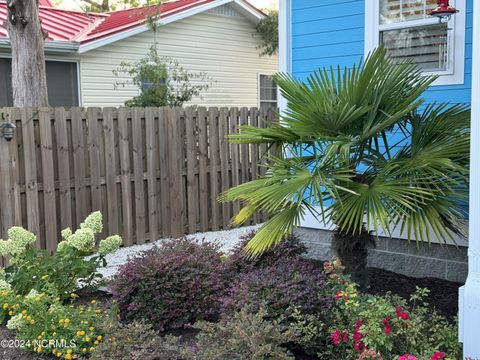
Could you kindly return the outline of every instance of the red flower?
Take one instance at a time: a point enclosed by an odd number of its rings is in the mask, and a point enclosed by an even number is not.
[[[361,351],[365,349],[366,348],[364,344],[361,340],[364,336],[365,335],[360,332],[360,329],[363,324],[361,321],[357,321],[356,323],[357,327],[354,330],[353,339],[354,337],[354,349],[357,351]]]
[[[343,342],[346,343],[348,342],[348,333],[345,331],[342,332],[343,338]]]
[[[389,317],[388,315],[383,321],[384,329],[385,334],[390,334],[391,332],[391,328],[389,322],[391,319],[390,315]]]
[[[440,360],[445,358],[446,354],[443,352],[436,352],[431,356],[430,360]]]
[[[401,306],[397,306],[396,309],[396,317],[404,320],[408,320],[410,317],[407,311],[403,311],[403,308]]]
[[[336,331],[335,332],[331,334],[331,338],[334,345],[334,346],[338,346],[340,343],[340,331],[338,330]]]
[[[403,310],[402,305],[401,307],[400,305],[396,307],[396,310],[397,314],[401,312]]]
[[[410,317],[408,313],[407,312],[403,312],[400,314],[400,318],[404,320],[408,320]]]

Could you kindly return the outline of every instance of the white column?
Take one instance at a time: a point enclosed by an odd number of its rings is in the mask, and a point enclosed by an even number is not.
[[[291,0],[280,0],[279,5],[279,71],[283,73],[291,73]],[[278,102],[280,110],[283,111],[285,110],[287,105],[285,99],[278,92]]]
[[[459,297],[460,302],[459,311],[460,324],[459,329],[459,336],[460,340],[464,345],[464,360],[475,360],[480,359],[480,1],[473,0],[473,43],[472,66],[472,84],[471,117],[470,182],[469,215],[470,219],[469,224],[469,248],[468,252],[469,262],[469,271],[466,283],[460,290]]]

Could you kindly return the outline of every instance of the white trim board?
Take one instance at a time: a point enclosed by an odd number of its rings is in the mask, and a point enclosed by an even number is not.
[[[279,64],[280,72],[287,73],[292,73],[292,35],[291,26],[292,0],[280,0],[279,7]],[[287,102],[281,95],[279,90],[278,92],[277,98],[278,100],[278,104],[281,112],[285,111],[287,107]]]
[[[466,0],[452,0],[452,5],[456,7],[460,12],[452,17],[448,24],[452,34],[450,35],[449,42],[451,42],[450,61],[453,62],[453,68],[447,71],[437,73],[441,76],[431,86],[435,86],[464,84],[465,72],[465,50],[466,28]],[[387,28],[398,28],[400,25],[395,24],[391,25],[385,25],[380,29],[379,16],[380,12],[378,0],[365,0],[365,18],[364,53],[365,57],[372,51],[379,46],[379,35],[381,30],[387,30]],[[402,23],[401,28],[438,23],[437,19],[428,19],[414,20]],[[437,74],[434,72],[425,72],[426,75],[431,74]]]
[[[217,7],[229,4],[251,21],[255,23],[261,20],[264,16],[262,13],[243,0],[215,0],[213,2],[201,5],[195,7],[181,12],[175,15],[172,15],[160,20],[157,24],[161,25],[165,25],[197,14],[202,13]],[[132,28],[97,40],[94,40],[85,44],[81,44],[77,52],[81,54],[109,44],[150,30],[148,26],[144,24]]]

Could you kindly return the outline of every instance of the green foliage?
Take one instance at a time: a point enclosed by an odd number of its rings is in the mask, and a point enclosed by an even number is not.
[[[445,353],[445,359],[456,359],[461,357],[461,349],[457,337],[457,324],[452,324],[427,306],[424,300],[428,295],[428,290],[418,288],[409,301],[390,295],[381,296],[359,293],[354,283],[345,283],[345,278],[334,278],[330,282],[331,289],[344,289],[334,291],[331,296],[335,298],[336,305],[329,310],[329,318],[322,322],[316,317],[308,316],[299,312],[294,312],[294,320],[290,324],[290,329],[296,336],[296,343],[305,351],[311,354],[316,353],[319,358],[339,358],[347,360],[355,360],[361,358],[395,359],[399,356],[406,354],[413,354],[419,359],[430,359],[434,353]]]
[[[12,292],[1,292],[0,297],[0,320],[11,330],[16,331],[16,338],[22,342],[25,349],[40,354],[50,354],[67,359],[72,359],[78,356],[87,355],[95,350],[96,346],[102,341],[104,334],[100,326],[104,321],[105,316],[97,306],[95,300],[87,306],[66,305],[60,302],[60,298],[55,298],[45,293],[40,293],[32,290],[25,296],[21,296]]]
[[[278,11],[271,10],[263,19],[261,19],[256,26],[256,32],[259,37],[260,43],[258,47],[261,51],[261,56],[270,55],[268,56],[274,55],[278,53],[279,40],[278,25],[279,21],[278,16]]]
[[[114,322],[105,327],[106,332],[105,337],[105,341],[101,343],[90,357],[91,360],[103,360],[107,359],[124,360],[182,360],[186,358],[182,354],[184,351],[179,342],[179,338],[171,336],[160,337],[150,326],[139,322],[133,322],[129,324],[125,324]]]
[[[6,290],[12,289],[17,293],[23,296],[34,290],[40,293],[44,292],[50,295],[64,299],[68,298],[71,292],[80,287],[97,287],[102,276],[97,270],[98,266],[106,266],[105,255],[118,249],[122,241],[118,235],[109,237],[99,243],[100,254],[88,257],[93,253],[95,246],[95,236],[102,231],[102,216],[100,212],[94,212],[86,218],[74,234],[69,228],[62,231],[63,241],[58,244],[57,250],[53,255],[44,250],[40,250],[33,246],[36,239],[35,235],[19,227],[15,227],[9,230],[9,241],[0,240],[0,255],[11,255],[10,264],[0,276],[0,286]]]
[[[276,320],[270,321],[265,320],[265,314],[262,309],[256,314],[252,314],[245,310],[241,310],[229,318],[224,319],[218,323],[213,323],[199,322],[194,326],[201,331],[197,336],[196,348],[191,355],[190,359],[195,360],[221,359],[238,360],[269,360],[294,359],[285,349],[284,344],[292,340],[293,336]]]
[[[290,155],[286,157],[270,157],[265,176],[233,188],[222,196],[223,201],[242,201],[245,205],[234,220],[241,224],[257,211],[264,211],[271,216],[246,247],[249,252],[258,253],[279,242],[285,235],[289,235],[308,211],[321,220],[334,222],[342,232],[352,234],[380,229],[389,234],[392,226],[404,231],[408,238],[424,241],[430,241],[430,229],[444,242],[458,234],[465,235],[459,204],[467,192],[469,149],[469,111],[465,106],[432,105],[420,107],[424,101],[421,96],[436,78],[425,76],[416,65],[408,62],[397,64],[390,59],[381,47],[353,69],[321,69],[310,75],[305,84],[287,74],[276,75],[275,80],[288,104],[288,109],[282,117],[280,123],[263,128],[242,126],[239,133],[229,136],[234,144],[265,144],[288,148]],[[319,214],[315,209],[315,204],[321,207]]]
[[[147,55],[141,59],[135,62],[122,62],[118,68],[113,71],[114,75],[122,80],[115,82],[115,88],[128,86],[132,85],[138,87],[141,91],[140,95],[136,96],[130,100],[126,101],[125,105],[130,107],[167,106],[175,107],[180,106],[189,101],[194,97],[199,96],[210,87],[210,78],[203,72],[191,72],[180,65],[177,60],[169,57],[162,56],[158,53],[157,44],[154,44],[150,49]],[[129,79],[124,80],[125,76]]]

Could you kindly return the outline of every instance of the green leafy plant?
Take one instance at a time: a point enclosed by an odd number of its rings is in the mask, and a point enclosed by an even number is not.
[[[9,237],[7,241],[0,240],[0,255],[10,255],[10,265],[0,275],[0,287],[6,290],[13,289],[17,293],[23,296],[34,290],[40,293],[45,292],[50,295],[64,299],[68,298],[73,291],[79,287],[98,286],[101,274],[97,272],[98,266],[106,266],[105,255],[118,249],[122,242],[121,238],[117,235],[109,237],[99,242],[98,254],[87,258],[86,257],[93,254],[95,247],[95,236],[102,231],[102,216],[100,212],[94,212],[86,218],[77,231],[73,233],[69,228],[62,231],[63,241],[58,244],[57,250],[53,255],[44,250],[39,250],[33,245],[36,239],[35,235],[20,227],[13,227],[8,232]]]
[[[25,296],[21,296],[12,292],[5,291],[0,294],[0,318],[7,328],[16,332],[16,339],[20,341],[24,349],[41,354],[51,354],[68,360],[90,354],[103,341],[104,333],[100,327],[107,316],[98,308],[95,299],[88,305],[78,306],[63,304],[59,298],[32,290]]]
[[[124,324],[116,322],[112,322],[104,328],[106,332],[105,341],[101,343],[90,357],[91,360],[102,360],[106,359],[125,360],[182,360],[187,359],[182,355],[184,351],[180,343],[179,338],[169,335],[162,337],[155,332],[150,325],[139,322],[133,322],[129,324]]]
[[[256,26],[256,33],[259,37],[260,43],[258,47],[261,51],[261,56],[270,55],[268,56],[274,55],[278,53],[279,40],[278,25],[279,20],[278,17],[278,11],[272,10],[271,9],[265,17],[260,20]]]
[[[271,216],[245,248],[248,252],[256,254],[279,242],[298,225],[308,211],[321,221],[335,224],[337,228],[334,244],[346,268],[361,285],[365,285],[366,246],[373,241],[371,233],[379,229],[389,235],[394,227],[403,232],[410,239],[430,241],[430,230],[441,240],[446,241],[456,235],[465,235],[460,204],[467,192],[469,150],[469,110],[464,106],[451,106],[444,104],[423,106],[422,94],[436,78],[423,75],[421,69],[413,63],[395,63],[381,47],[364,61],[350,69],[321,69],[311,74],[304,83],[287,74],[278,74],[274,78],[289,106],[278,123],[262,128],[242,126],[239,133],[229,136],[234,144],[266,144],[288,149],[288,156],[269,157],[265,176],[233,188],[222,196],[222,201],[242,201],[245,205],[234,219],[239,225],[259,210]]]
[[[266,315],[262,309],[256,314],[252,314],[244,309],[234,314],[232,317],[223,319],[218,323],[199,322],[194,326],[201,331],[197,336],[195,349],[191,351],[191,360],[221,359],[244,360],[270,360],[293,359],[293,357],[286,349],[284,345],[292,339],[292,334],[276,320],[269,321],[264,319]]]
[[[124,87],[128,85],[132,85],[138,87],[141,93],[130,100],[126,101],[125,105],[130,107],[167,106],[175,107],[180,106],[189,101],[194,97],[199,96],[210,87],[211,79],[203,72],[191,72],[180,65],[178,61],[170,57],[161,56],[158,51],[156,43],[149,50],[146,56],[135,62],[122,62],[118,68],[113,71],[114,75],[118,77],[122,77],[126,75],[129,79],[115,82],[115,88]]]

